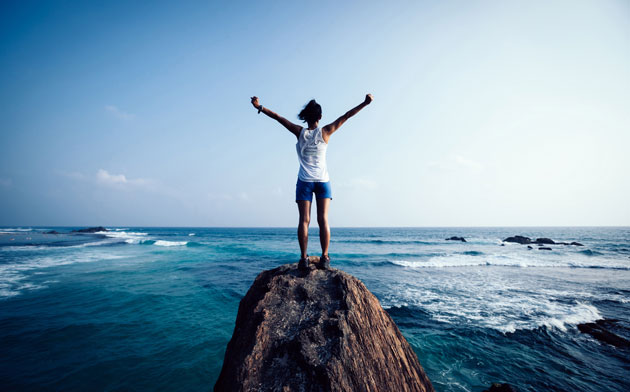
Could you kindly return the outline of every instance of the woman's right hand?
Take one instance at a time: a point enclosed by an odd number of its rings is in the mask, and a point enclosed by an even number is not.
[[[257,109],[260,107],[258,106],[260,106],[258,97],[254,96],[252,97],[251,98],[251,102],[253,106]]]

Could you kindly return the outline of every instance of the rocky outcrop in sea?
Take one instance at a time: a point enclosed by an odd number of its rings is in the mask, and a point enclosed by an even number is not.
[[[619,324],[619,320],[613,319],[601,319],[594,322],[578,324],[578,330],[583,333],[589,334],[601,342],[606,343],[619,348],[630,348],[630,339],[623,337],[623,335],[630,336],[630,328],[625,327],[621,324]]]
[[[214,387],[214,391],[280,391],[284,392],[303,391],[412,391],[425,392],[434,390],[416,355],[391,318],[383,309],[378,300],[357,278],[337,269],[320,270],[314,264],[306,271],[297,270],[297,264],[288,264],[259,274],[240,304],[233,336],[228,345],[221,373]],[[317,258],[310,259],[318,263]]]
[[[509,242],[523,244],[536,244],[540,246],[545,245],[562,245],[581,246],[585,246],[578,242],[557,242],[549,238],[537,238],[535,241],[528,237],[517,235],[506,238],[502,242]]]
[[[101,226],[97,226],[99,227],[93,227],[81,229],[73,230],[70,232],[75,233],[89,233],[104,232],[108,231],[107,229]]]

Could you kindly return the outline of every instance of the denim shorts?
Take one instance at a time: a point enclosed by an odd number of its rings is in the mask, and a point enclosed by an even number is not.
[[[330,181],[326,182],[305,182],[299,179],[298,178],[296,186],[296,202],[302,200],[306,200],[312,202],[312,194],[315,193],[316,199],[323,199],[327,198],[332,199],[332,195],[331,190]]]

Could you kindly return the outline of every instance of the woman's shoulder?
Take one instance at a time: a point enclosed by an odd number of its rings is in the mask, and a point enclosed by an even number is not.
[[[306,136],[305,133],[305,129],[307,128],[301,127],[297,134],[298,143],[299,143],[304,140]]]

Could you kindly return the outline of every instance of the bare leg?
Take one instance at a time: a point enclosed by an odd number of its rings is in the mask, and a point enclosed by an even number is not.
[[[323,199],[316,199],[317,207],[317,219],[319,227],[320,242],[322,250],[322,256],[327,256],[329,247],[330,239],[330,230],[328,220],[328,211],[331,199],[327,198]]]
[[[302,200],[298,200],[297,202],[299,213],[299,221],[297,233],[298,235],[298,240],[301,252],[301,258],[305,258],[307,256],[308,234],[308,228],[310,223],[310,219],[311,201]]]

